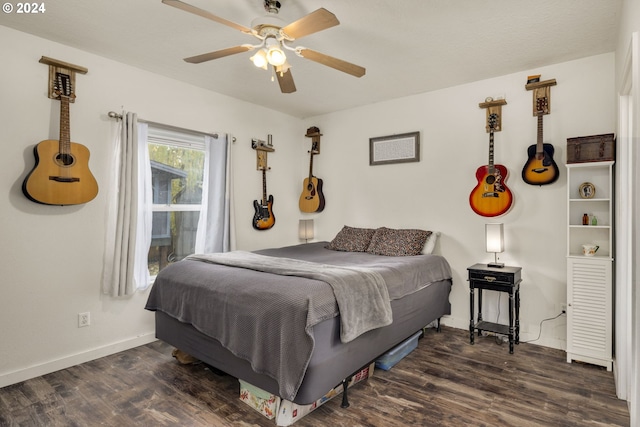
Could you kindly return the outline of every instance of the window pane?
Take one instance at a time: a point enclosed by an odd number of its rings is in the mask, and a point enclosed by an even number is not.
[[[151,163],[153,192],[153,204],[200,204],[201,200],[204,164],[204,151],[200,150],[149,143],[149,151]]]
[[[160,270],[170,263],[181,260],[195,251],[195,243],[199,212],[153,212],[153,232],[152,241],[148,257],[148,265],[151,276],[157,275]],[[160,224],[171,232],[165,235],[156,234],[156,224]]]
[[[149,143],[149,149],[152,173],[153,203],[163,205],[174,204],[200,204],[202,197],[202,188],[204,164],[204,151],[196,149]],[[151,246],[148,257],[148,264],[151,276],[154,276],[169,263],[180,260],[190,254],[194,253],[196,233],[199,215],[199,211],[172,211],[170,212],[153,212],[152,239]]]

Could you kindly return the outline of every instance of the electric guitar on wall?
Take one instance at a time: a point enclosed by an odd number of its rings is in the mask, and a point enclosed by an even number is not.
[[[513,200],[512,193],[505,183],[508,172],[505,166],[498,164],[494,164],[494,131],[497,120],[497,114],[490,114],[488,120],[490,132],[489,143],[489,164],[486,166],[480,166],[476,172],[476,178],[478,183],[469,196],[469,201],[472,209],[479,215],[487,217],[493,217],[501,215],[507,212],[511,207]]]
[[[85,146],[74,142],[70,142],[70,124],[69,107],[70,99],[75,97],[71,89],[70,78],[67,74],[57,73],[56,78],[56,92],[60,100],[60,140],[43,140],[34,147],[35,165],[33,169],[24,180],[22,188],[26,197],[37,203],[52,205],[73,205],[86,203],[95,198],[98,192],[97,182],[88,167],[89,151]]]
[[[264,230],[269,229],[275,225],[275,217],[273,211],[273,203],[274,199],[272,195],[267,196],[266,177],[266,167],[262,167],[263,194],[261,202],[255,199],[253,203],[255,211],[252,224],[256,230]]]
[[[548,102],[546,97],[542,97],[537,99],[536,105],[538,125],[537,126],[537,144],[528,147],[528,159],[522,171],[522,178],[527,184],[534,185],[546,185],[555,182],[559,176],[559,169],[553,158],[554,152],[553,144],[543,143],[543,115],[548,113]]]
[[[302,212],[312,213],[315,212],[321,212],[325,206],[325,199],[322,190],[323,180],[314,176],[313,175],[313,156],[319,153],[320,132],[318,128],[310,128],[306,136],[310,136],[312,139],[312,144],[310,154],[309,176],[303,180],[303,189],[299,201],[299,207]],[[309,133],[312,129],[313,132]]]

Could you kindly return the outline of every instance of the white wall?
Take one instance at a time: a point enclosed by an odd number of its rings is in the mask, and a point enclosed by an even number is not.
[[[154,339],[153,314],[144,310],[147,291],[128,298],[101,297],[100,284],[104,251],[106,182],[109,170],[111,139],[116,123],[107,117],[108,111],[136,111],[140,118],[206,132],[231,132],[237,139],[234,149],[239,244],[260,247],[297,243],[297,200],[285,201],[278,194],[298,192],[298,185],[290,176],[288,146],[302,140],[305,128],[298,119],[162,77],[0,26],[0,40],[12,40],[0,46],[3,65],[0,69],[0,111],[1,145],[6,163],[1,167],[0,230],[0,335],[0,386]],[[59,101],[47,99],[48,66],[38,62],[42,55],[87,67],[89,72],[76,78],[76,102],[71,105],[71,139],[88,147],[91,153],[89,166],[101,186],[97,198],[86,205],[71,207],[46,206],[30,202],[21,192],[22,181],[34,165],[33,146],[41,140],[59,138]],[[268,191],[277,190],[275,207],[279,226],[266,232],[256,232],[250,226],[253,213],[252,201],[262,196],[262,174],[256,170],[256,156],[250,145],[252,138],[266,139],[272,133],[276,152],[269,155]],[[77,328],[77,313],[91,312],[91,327]]]
[[[443,323],[467,329],[469,322],[467,267],[477,262],[489,262],[494,255],[484,252],[484,223],[497,221],[505,223],[506,252],[500,256],[505,264],[522,266],[521,340],[526,341],[537,337],[541,320],[560,313],[560,304],[566,302],[566,185],[565,156],[566,138],[615,131],[614,54],[606,54],[576,61],[528,70],[501,77],[313,118],[307,123],[317,125],[323,133],[322,153],[315,158],[314,168],[318,176],[324,180],[327,208],[316,220],[319,237],[329,239],[344,225],[361,226],[418,227],[442,232],[438,251],[447,257],[453,269],[452,315]],[[478,216],[470,208],[467,197],[477,183],[474,173],[478,167],[487,163],[489,137],[485,132],[485,111],[477,105],[488,97],[504,96],[507,102],[503,109],[503,131],[495,134],[495,162],[506,166],[510,174],[506,182],[515,198],[512,210],[498,219]],[[554,145],[561,176],[557,182],[548,186],[536,187],[525,184],[519,175],[527,159],[527,147],[536,142],[537,120],[532,114],[532,92],[525,90],[527,75],[541,74],[543,80],[555,78],[558,85],[551,88],[551,114],[544,117],[544,141]],[[369,167],[369,138],[411,131],[421,131],[421,162]],[[545,324],[539,344],[565,349],[566,343],[566,321],[563,317]],[[497,302],[495,295],[485,312],[485,319],[495,319]],[[503,295],[500,322],[507,320],[507,298]]]
[[[507,251],[501,257],[503,262],[523,266],[521,339],[535,339],[541,319],[553,316],[566,298],[565,235],[565,138],[615,130],[614,54],[602,55],[318,117],[303,121],[0,26],[0,39],[13,41],[0,46],[4,64],[0,69],[2,148],[8,161],[0,171],[5,198],[0,198],[1,273],[0,324],[0,386],[153,339],[152,314],[142,310],[147,292],[123,300],[100,296],[104,236],[105,188],[94,201],[80,207],[51,207],[32,203],[21,194],[22,181],[33,165],[32,146],[42,139],[58,139],[58,102],[46,98],[47,66],[37,63],[42,55],[88,67],[89,74],[77,76],[77,102],[71,106],[71,139],[91,149],[90,167],[100,184],[108,177],[110,140],[115,125],[105,113],[123,109],[137,112],[141,118],[208,132],[230,132],[237,138],[234,154],[238,248],[246,250],[297,243],[297,219],[315,217],[317,240],[330,240],[344,224],[363,226],[419,227],[443,232],[437,251],[448,258],[454,271],[453,313],[444,323],[466,329],[469,321],[466,267],[492,259],[484,250],[484,223],[492,221],[472,213],[467,197],[476,184],[475,169],[487,162],[488,138],[484,130],[484,111],[477,107],[488,96],[504,95],[508,103],[503,109],[503,131],[496,134],[496,162],[506,165],[511,174],[507,182],[515,197],[514,209],[499,220],[505,222]],[[545,141],[554,144],[561,177],[554,185],[539,188],[525,185],[519,177],[528,146],[536,142],[536,122],[531,112],[532,94],[523,88],[528,74],[541,73],[544,79],[555,78],[559,84],[552,89],[551,115],[545,117]],[[420,130],[423,159],[418,163],[369,167],[367,138]],[[255,168],[255,153],[250,147],[251,137],[264,139],[271,132],[277,152],[269,155],[268,190],[275,198],[276,226],[262,233],[251,229],[252,201],[261,197],[261,175]],[[299,213],[298,200],[308,168],[309,139],[303,136],[308,126],[317,126],[323,131],[321,154],[315,157],[314,172],[324,180],[327,205],[324,213],[309,215]],[[564,319],[545,324],[539,344],[565,348]],[[77,329],[77,312],[91,311],[92,326]],[[495,297],[488,305],[489,315],[497,313]],[[502,298],[502,318],[506,313],[506,298]]]
[[[637,320],[640,316],[640,299],[638,291],[638,269],[640,233],[636,220],[640,205],[638,193],[640,186],[640,176],[637,171],[637,165],[640,160],[640,152],[637,148],[640,125],[640,93],[638,69],[639,54],[637,45],[633,50],[631,44],[633,33],[640,33],[640,3],[634,0],[625,0],[622,7],[616,54],[616,92],[623,96],[621,100],[620,123],[624,128],[621,133],[628,138],[620,141],[618,153],[619,163],[630,165],[628,169],[620,168],[625,175],[621,175],[618,179],[627,181],[624,185],[620,185],[621,191],[631,191],[626,201],[617,204],[626,208],[629,212],[617,212],[624,218],[631,218],[631,224],[622,223],[623,227],[618,227],[617,233],[624,236],[618,243],[628,252],[617,256],[617,268],[622,270],[622,274],[617,275],[616,296],[622,309],[616,313],[616,362],[614,369],[618,396],[627,400],[629,404],[631,425],[637,425],[640,404],[640,333]],[[632,64],[626,64],[630,51],[634,51]],[[624,88],[625,78],[631,81],[631,88]],[[622,77],[630,68],[631,76]],[[631,111],[626,118],[621,115],[627,111]]]

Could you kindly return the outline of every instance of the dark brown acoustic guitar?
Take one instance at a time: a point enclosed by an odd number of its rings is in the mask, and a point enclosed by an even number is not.
[[[274,199],[272,194],[267,197],[266,172],[266,167],[262,167],[263,194],[261,202],[255,199],[253,203],[255,211],[252,224],[256,230],[266,230],[272,228],[275,223],[275,217],[273,211],[273,205]]]
[[[72,92],[69,75],[57,73],[56,78],[56,92],[60,100],[60,140],[43,140],[34,147],[35,162],[34,168],[23,181],[23,193],[31,200],[38,203],[50,205],[74,205],[86,203],[95,198],[98,192],[98,185],[88,166],[90,154],[88,149],[83,145],[70,141],[70,120],[69,107],[70,99],[76,97]]]
[[[476,172],[476,178],[478,183],[469,196],[470,205],[474,212],[482,216],[489,217],[493,217],[501,215],[505,213],[511,208],[513,200],[513,196],[510,190],[506,185],[506,180],[508,172],[506,167],[500,164],[494,164],[494,131],[497,121],[497,114],[490,114],[488,119],[489,129],[489,164],[478,168]]]
[[[312,138],[312,144],[310,152],[309,177],[303,180],[303,188],[299,200],[299,207],[301,211],[306,213],[321,212],[325,207],[325,199],[322,188],[323,184],[322,179],[318,178],[313,175],[313,159],[314,155],[319,153],[320,134],[318,128],[313,127],[308,130],[307,136]]]
[[[548,143],[543,143],[543,115],[548,114],[548,101],[546,97],[537,98],[536,104],[537,116],[537,143],[528,147],[528,160],[524,166],[522,172],[522,178],[527,184],[534,185],[544,185],[551,184],[557,180],[559,176],[559,169],[553,158],[554,152],[554,148],[552,144]]]

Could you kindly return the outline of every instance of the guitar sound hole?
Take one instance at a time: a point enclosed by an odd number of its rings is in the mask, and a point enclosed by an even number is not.
[[[57,163],[62,166],[72,166],[75,161],[74,157],[70,154],[64,154],[58,153],[58,154],[55,159],[56,163]]]
[[[486,178],[486,183],[490,185],[494,184],[495,180],[496,182],[496,177],[493,175],[488,175]]]

